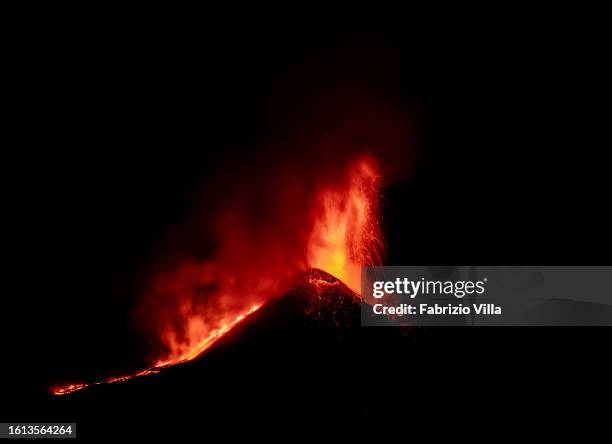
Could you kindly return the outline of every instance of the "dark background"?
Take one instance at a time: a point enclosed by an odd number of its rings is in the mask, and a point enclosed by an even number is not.
[[[386,264],[471,265],[607,265],[610,248],[609,177],[603,131],[605,105],[602,35],[592,18],[560,13],[496,14],[479,21],[473,11],[451,11],[445,16],[420,10],[378,11],[353,8],[287,11],[272,7],[227,15],[217,11],[179,14],[145,11],[65,12],[56,20],[41,10],[24,15],[9,39],[12,109],[5,122],[14,132],[4,146],[3,177],[7,284],[3,290],[6,387],[2,401],[10,420],[44,420],[54,408],[44,393],[50,382],[94,373],[99,369],[138,368],[146,359],[133,352],[150,346],[133,327],[132,306],[142,278],[150,271],[150,259],[163,250],[166,232],[189,213],[201,180],[221,169],[257,164],[258,137],[275,131],[275,121],[289,131],[318,92],[344,88],[383,95],[411,112],[418,160],[409,176],[385,189],[384,228],[389,247]],[[586,385],[585,391],[600,390],[608,370],[609,329],[498,329],[439,329],[418,333],[435,357],[429,373],[432,382],[457,380],[454,365],[471,388],[457,397],[474,400],[489,390],[478,385],[486,368],[485,384],[495,384],[503,394],[570,393],[573,383]],[[379,352],[375,367],[396,374]],[[358,372],[345,383],[360,385]],[[301,66],[313,68],[295,77]],[[306,376],[296,372],[295,385]]]

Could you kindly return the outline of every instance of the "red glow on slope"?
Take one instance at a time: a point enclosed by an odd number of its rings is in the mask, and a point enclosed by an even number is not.
[[[217,329],[212,330],[201,341],[178,358],[158,361],[155,366],[159,368],[191,360],[200,355],[216,342],[220,338],[232,329],[236,325],[248,316],[260,308],[261,304],[253,306],[247,311],[239,315],[230,322],[224,324]]]
[[[219,339],[249,315],[256,311],[261,306],[253,306],[246,312],[240,315],[220,329],[213,331],[202,342],[192,349],[190,354],[184,356],[179,360],[159,361],[151,368],[129,375],[108,378],[104,380],[98,381],[91,383],[77,383],[60,386],[52,387],[51,392],[55,395],[65,395],[85,388],[89,386],[125,381],[134,378],[157,373],[163,368],[193,359],[203,353]]]

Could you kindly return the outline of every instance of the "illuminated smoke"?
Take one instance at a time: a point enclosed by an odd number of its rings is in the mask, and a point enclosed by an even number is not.
[[[197,263],[183,263],[174,271],[161,274],[155,281],[150,297],[155,301],[164,301],[164,309],[155,313],[159,335],[166,353],[157,361],[158,365],[193,358],[222,331],[254,306],[259,306],[288,288],[296,278],[311,268],[320,268],[344,282],[355,292],[359,292],[361,266],[378,263],[382,252],[382,243],[378,220],[379,174],[374,158],[363,155],[350,162],[335,179],[323,182],[319,190],[294,196],[280,189],[273,206],[266,209],[266,215],[258,214],[259,220],[253,218],[250,210],[232,205],[220,214],[217,235],[221,242],[214,259]],[[309,196],[309,201],[299,202],[300,196]],[[290,200],[295,200],[303,208],[296,208]]]

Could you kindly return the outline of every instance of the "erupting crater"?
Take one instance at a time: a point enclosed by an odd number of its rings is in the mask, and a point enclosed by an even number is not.
[[[307,233],[296,246],[274,236],[274,227],[266,227],[267,246],[253,245],[258,233],[239,229],[244,222],[233,212],[222,220],[220,250],[216,257],[201,263],[186,263],[171,272],[158,276],[153,285],[153,294],[164,301],[165,310],[157,310],[158,336],[166,351],[149,368],[130,375],[113,377],[86,383],[73,383],[51,388],[54,395],[65,395],[90,386],[123,381],[157,373],[164,368],[194,360],[227,336],[262,316],[261,311],[274,301],[291,301],[290,307],[299,307],[310,323],[347,327],[359,324],[359,291],[362,266],[380,264],[385,247],[380,228],[380,175],[376,161],[368,155],[358,157],[331,181],[324,181],[307,202],[307,216],[294,231]],[[224,231],[228,226],[234,229],[230,232]]]

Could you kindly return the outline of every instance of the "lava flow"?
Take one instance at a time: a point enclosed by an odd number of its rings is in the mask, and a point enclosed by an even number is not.
[[[254,224],[248,212],[241,207],[230,207],[219,214],[216,235],[219,240],[219,250],[213,258],[202,262],[184,262],[172,270],[157,276],[145,298],[146,312],[150,314],[163,352],[150,368],[130,375],[121,376],[90,383],[76,383],[51,388],[54,395],[65,395],[89,386],[122,381],[158,372],[165,367],[189,361],[199,356],[242,321],[268,301],[286,290],[299,275],[313,268],[318,268],[336,277],[359,294],[361,266],[379,264],[384,250],[379,221],[380,176],[376,162],[371,156],[361,156],[350,162],[343,172],[323,179],[319,188],[311,190],[311,180],[293,184],[293,190],[308,190],[302,203],[290,191],[272,198],[272,203],[266,202],[271,216],[258,224]]]
[[[211,332],[212,333],[188,354],[177,360],[159,361],[152,367],[133,374],[115,377],[111,377],[104,380],[87,383],[76,383],[63,386],[58,386],[51,389],[52,393],[56,395],[65,395],[80,390],[89,386],[125,381],[134,378],[157,373],[163,368],[193,359],[201,354],[225,334],[230,331],[233,327],[261,307],[259,306],[253,306],[246,312],[238,316],[232,321],[220,328]]]

